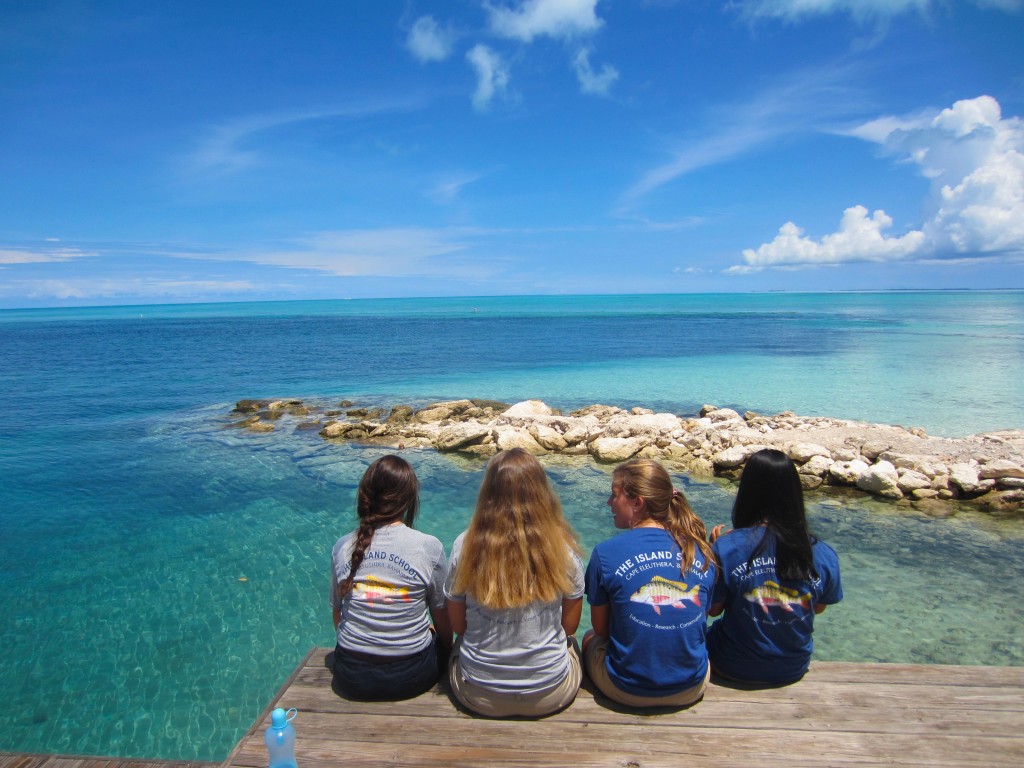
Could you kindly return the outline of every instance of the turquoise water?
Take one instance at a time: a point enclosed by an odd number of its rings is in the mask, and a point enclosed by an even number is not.
[[[190,759],[222,759],[312,644],[332,643],[326,592],[330,546],[353,523],[353,490],[367,463],[384,451],[324,442],[285,416],[271,435],[253,435],[224,427],[235,399],[294,396],[331,404],[343,397],[368,405],[472,396],[510,401],[536,396],[564,409],[599,402],[693,413],[705,402],[770,412],[783,409],[913,425],[952,435],[1023,426],[1024,294],[961,293],[437,299],[206,305],[0,312],[0,386],[8,397],[0,442],[0,631],[6,652],[0,663],[0,749]],[[967,512],[942,521],[862,499],[814,498],[810,509],[817,532],[840,552],[847,599],[818,621],[817,657],[831,659],[1024,665],[1023,610],[1001,596],[1024,587],[1021,522]],[[482,469],[479,462],[407,450],[424,486],[421,526],[449,544],[468,520]],[[614,533],[606,506],[607,470],[582,459],[549,461],[549,472],[586,548]],[[709,525],[728,520],[731,486],[676,478]]]

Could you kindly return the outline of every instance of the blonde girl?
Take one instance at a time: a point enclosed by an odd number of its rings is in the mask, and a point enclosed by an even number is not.
[[[454,696],[468,709],[487,716],[542,716],[569,706],[578,691],[583,671],[573,638],[582,614],[583,566],[575,534],[565,520],[558,500],[539,461],[523,449],[512,449],[493,456],[488,465],[470,525],[454,542],[445,587],[446,603],[452,626],[458,637],[449,665],[449,678]]]
[[[682,492],[674,488],[668,472],[654,460],[631,460],[614,469],[609,504],[615,526],[624,531],[594,548],[586,573],[586,594],[590,605],[593,630],[583,639],[586,670],[601,692],[618,703],[633,707],[690,706],[702,697],[710,674],[705,640],[707,612],[715,582],[716,566],[703,522],[694,514]]]

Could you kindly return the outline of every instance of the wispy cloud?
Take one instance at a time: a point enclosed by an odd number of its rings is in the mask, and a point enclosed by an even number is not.
[[[141,277],[73,277],[58,279],[23,279],[0,287],[0,296],[24,297],[33,301],[44,300],[77,301],[137,301],[194,299],[200,300],[227,295],[241,295],[248,294],[259,288],[266,289],[270,286],[259,286],[248,280],[203,280],[169,279],[145,276]]]
[[[6,248],[0,247],[0,264],[22,264],[62,262],[83,258],[96,256],[97,252],[76,247],[60,247],[52,245],[53,240],[49,240],[47,245],[29,248]]]
[[[480,112],[488,109],[495,98],[504,98],[508,96],[509,73],[508,68],[500,55],[484,44],[477,44],[466,54],[466,58],[472,67],[477,77],[477,86],[472,98],[473,107]]]
[[[938,0],[734,0],[730,5],[739,11],[742,16],[750,20],[765,19],[777,19],[789,22],[798,22],[810,17],[834,14],[846,14],[859,23],[883,21],[896,16],[911,13],[927,15],[947,4]],[[978,7],[1009,11],[1017,11],[1024,7],[1024,0],[968,0]]]
[[[485,7],[489,15],[491,32],[499,36],[530,42],[536,37],[545,36],[558,39],[570,39],[591,34],[602,26],[603,21],[597,17],[595,9],[598,0],[526,0],[517,7],[510,7],[485,1]]]
[[[415,21],[409,31],[406,42],[407,47],[416,59],[423,63],[437,61],[443,61],[451,55],[456,36],[452,30],[439,24],[432,16],[428,15],[419,18]]]
[[[619,78],[619,73],[615,68],[607,64],[603,65],[600,72],[594,72],[589,60],[590,49],[582,47],[573,60],[573,66],[580,84],[581,90],[585,93],[607,95],[611,87]]]
[[[320,271],[343,277],[375,277],[454,276],[476,279],[496,273],[496,265],[468,256],[480,231],[465,229],[392,228],[388,229],[329,231],[313,233],[282,248],[241,250],[228,254],[218,254],[212,258],[234,260],[299,269]]]
[[[873,261],[982,258],[1003,254],[1024,255],[1024,121],[1017,117],[1003,118],[999,103],[989,95],[960,101],[924,121],[919,113],[906,118],[884,117],[850,130],[849,135],[879,144],[883,152],[917,168],[920,174],[931,181],[931,190],[924,207],[931,214],[920,228],[895,236],[886,235],[894,220],[881,209],[869,215],[866,206],[854,206],[845,210],[838,230],[815,241],[791,220],[782,226],[773,241],[743,252],[743,264],[731,269],[736,273],[776,266],[797,266]]]
[[[301,128],[316,122],[340,121],[345,123],[385,114],[413,111],[421,106],[421,102],[414,98],[355,103],[339,107],[275,112],[243,116],[208,128],[194,150],[187,156],[184,169],[187,176],[193,177],[228,176],[260,164],[273,150],[274,138],[283,133]]]
[[[666,161],[649,170],[622,195],[621,205],[624,210],[630,208],[646,195],[696,170],[712,166],[748,153],[782,138],[797,134],[832,129],[838,121],[851,115],[863,100],[857,91],[845,84],[847,72],[841,67],[801,73],[762,92],[748,102],[722,105],[708,113],[702,136],[691,140],[681,140]]]

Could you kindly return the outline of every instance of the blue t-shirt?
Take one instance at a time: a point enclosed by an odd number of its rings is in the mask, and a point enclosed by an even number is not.
[[[591,606],[609,605],[610,631],[606,663],[609,676],[617,688],[632,695],[659,697],[672,695],[704,682],[708,663],[705,639],[707,629],[706,616],[715,579],[715,563],[708,563],[705,571],[702,556],[698,549],[696,561],[685,574],[681,573],[681,550],[667,531],[657,528],[634,528],[601,543],[593,550],[586,574],[586,595]]]
[[[751,556],[765,534],[765,527],[755,526],[731,531],[718,538],[713,547],[719,562],[721,576],[714,589],[713,604],[725,603],[724,615],[712,625],[707,639],[709,655],[716,670],[729,677],[750,682],[781,683],[797,680],[807,671],[813,647],[812,637],[815,605],[838,603],[843,597],[837,555],[831,547],[820,541],[815,541],[812,549],[814,566],[819,578],[806,581],[780,580],[775,569],[775,539],[771,536],[760,553],[751,562]]]

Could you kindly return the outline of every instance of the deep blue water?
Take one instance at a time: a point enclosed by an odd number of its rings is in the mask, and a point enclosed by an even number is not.
[[[947,293],[479,298],[238,304],[0,311],[0,388],[8,401],[0,428],[0,639],[0,697],[13,704],[0,711],[0,749],[171,758],[223,758],[311,645],[332,642],[326,593],[330,546],[352,524],[354,484],[380,450],[327,444],[286,417],[268,436],[224,428],[234,401],[249,397],[299,397],[329,404],[345,398],[371,406],[477,396],[510,402],[537,397],[565,410],[598,402],[693,414],[704,402],[774,413],[783,410],[913,425],[947,436],[1024,426],[1024,293]],[[869,501],[814,499],[810,507],[818,533],[840,551],[847,599],[822,617],[816,634],[818,658],[1024,665],[1023,611],[1001,597],[1024,586],[1021,523],[966,513],[939,521]],[[450,544],[469,517],[481,471],[479,462],[410,450],[423,486],[421,526]],[[606,509],[607,470],[584,460],[560,460],[548,466],[567,512],[587,548],[613,533]],[[676,478],[710,524],[728,519],[732,487]],[[949,600],[951,577],[962,599]]]

